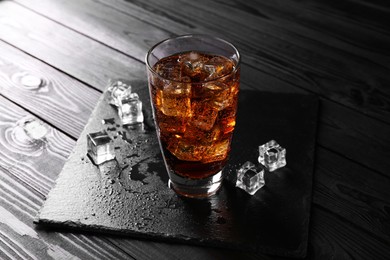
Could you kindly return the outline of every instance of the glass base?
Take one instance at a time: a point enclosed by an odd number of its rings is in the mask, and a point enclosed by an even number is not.
[[[222,170],[216,174],[207,178],[201,179],[193,179],[185,178],[171,173],[170,179],[167,185],[172,189],[178,194],[185,197],[194,198],[207,198],[217,193],[222,184],[223,178]]]

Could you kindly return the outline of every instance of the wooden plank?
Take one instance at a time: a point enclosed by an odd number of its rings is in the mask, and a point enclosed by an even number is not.
[[[135,10],[135,6],[147,9],[151,13],[163,15],[174,14],[175,19],[180,19],[180,25],[176,24],[171,28],[168,24],[162,27],[162,20],[159,16],[153,15],[140,18],[148,23],[152,23],[159,27],[177,34],[189,32],[207,33],[223,35],[237,44],[245,56],[244,62],[253,64],[286,81],[320,94],[325,97],[389,123],[388,98],[388,91],[381,87],[389,81],[382,76],[388,73],[389,60],[378,52],[377,48],[357,45],[359,40],[375,39],[379,46],[384,46],[388,36],[384,33],[380,34],[360,26],[357,33],[355,24],[342,21],[340,26],[336,23],[340,37],[330,35],[313,26],[316,22],[321,24],[323,19],[317,19],[318,14],[313,15],[314,19],[302,25],[300,19],[296,19],[297,15],[306,12],[303,5],[293,15],[278,13],[274,11],[288,9],[280,3],[275,9],[264,9],[261,3],[248,5],[240,3],[227,3],[228,1],[202,1],[188,3],[184,1],[154,1],[150,2],[117,0],[107,2],[112,8],[127,12],[130,16],[135,15],[139,16],[139,9]],[[346,41],[347,37],[341,37],[351,32],[361,37],[355,41]],[[83,30],[79,25],[75,30]],[[117,37],[121,37],[119,29]],[[254,46],[261,39],[261,43]],[[219,20],[224,23],[215,23]]]
[[[359,259],[363,260],[368,259],[387,259],[390,254],[390,247],[388,241],[384,241],[370,236],[367,237],[367,233],[358,229],[346,219],[346,221],[320,207],[317,206],[312,209],[311,234],[311,248],[306,259]]]
[[[101,93],[91,88],[38,60],[0,41],[0,51],[2,54],[0,57],[0,94],[6,97],[16,103],[24,107],[37,116],[43,118],[52,125],[72,136],[76,139],[81,132],[87,120]]]
[[[2,216],[0,220],[0,258],[6,255],[13,259],[96,259],[128,259],[131,257],[124,253],[111,243],[100,237],[90,235],[88,236],[66,233],[48,232],[43,230],[39,230],[33,225],[32,221],[40,206],[44,200],[32,190],[18,183],[5,169],[0,168],[0,215]]]
[[[191,2],[171,0],[162,2],[154,1],[147,3],[140,1],[125,2],[121,0],[104,2],[85,1],[82,6],[76,1],[55,2],[46,0],[35,1],[17,0],[27,6],[95,39],[105,42],[115,48],[143,60],[146,47],[143,41],[133,41],[131,47],[126,41],[128,34],[124,33],[125,29],[129,30],[127,24],[134,24],[130,30],[151,30],[150,23],[161,29],[159,36],[154,42],[147,38],[145,40],[154,43],[171,35],[192,32],[218,34],[229,38],[238,45],[245,55],[244,63],[249,62],[286,81],[320,94],[325,97],[389,123],[390,114],[387,108],[389,92],[380,86],[389,82],[382,76],[388,73],[390,60],[379,53],[377,46],[386,46],[386,40],[390,40],[386,34],[371,30],[342,18],[330,19],[319,11],[314,12],[304,4],[297,8],[288,8],[281,3],[271,5],[260,2],[249,5],[233,1],[205,1]],[[300,19],[296,19],[298,13],[305,14],[309,11],[313,12],[308,22],[305,16],[300,15]],[[265,39],[259,45],[253,46],[260,39]],[[167,22],[167,17],[175,17],[173,21]],[[358,39],[351,40],[349,36],[358,36]],[[95,30],[95,24],[99,24],[99,31]],[[107,39],[106,34],[116,35]],[[156,27],[150,35],[156,35]],[[215,20],[223,20],[223,23],[216,23]],[[90,13],[101,15],[91,17]],[[144,46],[144,52],[137,51]],[[331,25],[330,29],[322,28]],[[296,12],[290,13],[292,9]]]
[[[146,257],[150,254],[151,255],[159,255],[160,253],[165,251],[167,247],[171,250],[163,254],[162,256],[166,256],[167,259],[172,256],[176,256],[180,255],[184,257],[188,252],[193,252],[190,259],[206,259],[208,258],[203,258],[211,255],[210,259],[216,256],[220,256],[225,254],[226,257],[231,254],[236,256],[240,254],[236,252],[223,253],[217,250],[211,250],[211,252],[207,249],[199,249],[195,247],[189,247],[185,250],[183,250],[183,246],[179,245],[167,245],[160,243],[144,243],[144,242],[121,239],[115,239],[110,239],[113,243],[118,244],[126,248],[133,254],[137,256],[137,258],[142,256]],[[10,128],[8,128],[3,125],[8,125],[10,126],[15,125],[19,118],[23,118],[28,114],[22,111],[17,111],[17,113],[10,109],[13,105],[5,100],[0,103],[4,105],[4,106],[0,114],[5,118],[1,118],[0,122],[4,122],[1,129],[5,128],[5,133],[11,132],[6,130]],[[65,160],[65,159],[70,151],[70,149],[73,145],[73,141],[63,135],[59,140],[52,132],[49,134],[55,137],[47,137],[48,143],[49,144],[54,146],[60,140],[62,140],[62,145],[63,147],[64,140],[68,139],[68,141],[71,145],[68,144],[63,152],[63,156],[60,156],[60,159]],[[30,195],[30,196],[34,197],[36,201],[35,204],[39,205],[34,207],[30,206],[30,219],[34,216],[39,207],[42,202],[42,196],[38,194],[34,196]],[[35,157],[35,164],[37,164],[43,160],[45,161],[49,161],[53,160],[58,153],[56,152],[49,156],[46,154],[44,154],[40,157]],[[348,206],[349,198],[345,198],[339,208],[342,209],[346,207],[351,208]],[[339,185],[347,185],[352,181],[346,177],[341,180]],[[329,231],[328,227],[324,227],[328,233],[330,232],[333,236],[337,236],[337,230],[333,229]],[[370,240],[366,241],[370,247],[364,246],[366,251],[370,251],[372,247]],[[54,172],[59,172],[61,167],[61,163],[56,163],[57,167]],[[24,199],[20,198],[17,198],[14,200],[23,203]],[[8,166],[2,163],[3,169],[9,169],[9,163]],[[319,240],[323,239],[322,230],[319,235]],[[7,147],[12,147],[21,142],[17,142],[16,144],[4,146]],[[9,181],[10,185],[16,181],[14,179]],[[328,197],[327,191],[324,191],[324,197]],[[26,161],[26,154],[25,156],[19,159]],[[8,235],[12,231],[8,230],[4,232]],[[8,197],[4,194],[1,195],[2,199]],[[324,204],[318,199],[315,201],[320,204]],[[325,162],[325,166],[319,166],[325,168],[329,162]],[[47,192],[42,189],[33,187],[38,190],[43,190],[42,192]],[[0,158],[4,158],[8,157],[3,154]],[[384,207],[384,204],[378,204],[379,207]],[[55,179],[53,179],[51,183],[52,184],[48,183],[48,185],[52,185]],[[200,257],[196,252],[201,251]],[[333,186],[329,186],[330,190],[333,190]],[[17,171],[24,167],[19,166]],[[366,239],[370,238],[370,236],[365,235]],[[351,165],[345,165],[348,169]],[[50,178],[55,178],[55,176],[49,176]],[[334,217],[330,215],[330,219],[333,219]],[[37,173],[37,169],[32,172]],[[327,188],[328,186],[325,186],[321,189]],[[340,250],[336,243],[336,248]],[[25,191],[18,193],[27,193]],[[3,214],[9,214],[4,211]],[[319,247],[317,244],[312,245]],[[321,250],[319,251],[316,250],[315,252],[321,252]],[[25,174],[25,170],[21,172]],[[332,201],[328,201],[328,203],[332,203]],[[312,221],[316,221],[315,217]],[[333,225],[333,223],[329,223],[329,225]],[[254,255],[252,259],[256,259]],[[50,150],[58,150],[54,149],[47,149]],[[332,169],[336,168],[333,165]],[[15,176],[12,171],[12,176]],[[18,204],[17,205],[18,207],[22,207]],[[364,180],[362,178],[359,182]],[[342,162],[343,165],[346,162]],[[47,173],[47,170],[43,171]],[[375,187],[371,187],[372,190]],[[377,193],[381,193],[378,190]],[[359,243],[365,243],[360,241]],[[12,119],[14,121],[12,124]],[[21,147],[26,147],[22,145]],[[384,193],[384,198],[386,195]],[[161,257],[163,259],[166,257]],[[385,186],[385,183],[382,184]],[[364,219],[364,216],[361,217]],[[4,204],[0,204],[3,206]],[[7,210],[8,212],[11,210]],[[343,251],[347,249],[343,249]],[[6,193],[9,194],[9,192]],[[320,153],[321,155],[321,150]],[[331,160],[332,162],[332,157]],[[322,170],[325,171],[327,170]],[[328,174],[330,173],[325,173]],[[18,178],[21,179],[23,178]],[[18,234],[13,234],[16,235]],[[18,253],[21,254],[23,253]],[[153,258],[148,258],[151,259]],[[235,258],[230,258],[233,259]],[[329,218],[329,214],[328,215]]]
[[[123,42],[126,36],[122,31],[132,22],[135,16],[144,22],[143,28],[147,29],[151,23],[158,28],[164,28],[167,37],[171,34],[184,33],[190,30],[197,32],[218,32],[214,27],[207,28],[198,16],[219,8],[205,8],[206,10],[196,12],[196,7],[188,7],[182,4],[176,9],[174,2],[167,1],[163,4],[159,3],[150,4],[145,2],[124,2],[119,0],[112,2],[94,2],[90,1],[88,11],[84,8],[78,8],[78,4],[71,1],[55,2],[44,0],[40,0],[33,4],[23,0],[16,0],[43,14],[48,14],[51,18],[70,27],[118,49],[130,55],[138,55],[133,50],[132,44],[117,44]],[[319,144],[331,150],[338,151],[349,158],[387,175],[390,167],[390,161],[376,154],[390,154],[389,138],[390,126],[386,124],[363,115],[355,109],[361,110],[360,106],[349,109],[327,99],[329,98],[345,104],[344,100],[333,99],[330,95],[339,94],[339,90],[330,92],[323,90],[311,79],[307,87],[303,88],[316,92],[327,97],[322,100],[322,116],[319,128],[320,135],[318,140]],[[291,59],[287,57],[271,65],[263,63],[256,48],[261,46],[251,46],[249,53],[245,48],[248,43],[244,42],[243,46],[245,51],[244,60],[251,65],[243,63],[242,74],[242,85],[269,91],[301,92],[301,79],[288,80],[278,72],[269,71],[268,67],[274,67],[278,64],[283,64]],[[213,3],[214,5],[221,4],[221,10],[229,9],[230,18],[224,16],[225,20],[236,18],[243,23],[243,17],[249,16],[254,21],[246,26],[257,26],[263,18],[245,13],[239,9],[235,13],[222,3]],[[186,17],[192,10],[197,22],[195,27]],[[115,17],[119,14],[123,22],[112,29],[112,24],[116,22]],[[231,37],[230,29],[223,27],[219,32]],[[92,21],[88,13],[93,9],[95,14],[104,11],[101,15],[95,16]],[[356,75],[341,80],[346,86]],[[246,37],[232,37],[239,45]],[[313,49],[317,52],[323,52],[312,44],[307,51]],[[52,12],[48,10],[57,9],[53,6],[56,5],[58,10],[67,10],[67,12]],[[368,152],[364,149],[356,149],[356,146],[367,148],[378,152]],[[115,37],[107,38],[105,32],[115,33]],[[281,29],[276,22],[270,26],[277,27],[279,35]],[[98,22],[100,31],[91,29]],[[173,12],[179,21],[169,15],[169,12]],[[323,60],[324,63],[333,64],[328,60]],[[251,62],[250,57],[259,57]],[[258,31],[265,30],[263,25]],[[286,32],[291,39],[291,32]],[[100,5],[111,5],[104,8]],[[99,19],[95,17],[105,17],[105,19]],[[293,60],[300,60],[298,56]],[[319,89],[312,89],[316,85]],[[127,19],[123,12],[127,13]],[[267,29],[267,33],[273,32]],[[279,44],[279,40],[273,40]],[[136,57],[142,59],[141,55]],[[276,15],[271,11],[271,15]],[[215,14],[209,16],[215,17]],[[119,41],[115,39],[124,39]],[[326,56],[335,56],[330,54]],[[340,91],[344,88],[340,87]]]
[[[93,4],[89,1],[69,1],[61,0],[59,1],[53,1],[43,2],[37,1],[32,5],[28,3],[27,7],[32,9],[30,6],[38,6],[45,9],[44,16],[50,17],[57,17],[60,23],[77,31],[77,28],[84,27],[85,23],[81,17],[75,17],[65,23],[62,22],[68,20],[70,14],[74,14],[76,10],[82,9],[90,24],[88,36],[98,35],[102,32],[105,32],[105,36],[100,38],[91,37],[94,39],[105,44],[109,42],[111,47],[115,49],[122,50],[121,46],[126,46],[127,50],[125,53],[129,54],[140,61],[144,61],[145,56],[145,52],[150,46],[159,41],[170,36],[170,35],[151,25],[144,23],[135,17],[128,16],[127,14],[115,11],[103,4]],[[102,24],[102,17],[109,17]],[[122,37],[117,38],[119,28]],[[20,2],[26,5],[27,3]]]
[[[0,165],[20,181],[31,187],[42,194],[47,194],[54,184],[54,180],[61,169],[65,160],[69,154],[69,152],[72,148],[73,142],[69,143],[68,138],[64,138],[59,132],[51,128],[45,123],[23,110],[14,108],[15,105],[3,98],[0,98],[1,102],[0,113],[1,148],[0,155]],[[48,145],[47,140],[55,140],[55,145]]]
[[[389,143],[387,134],[387,129],[382,127],[382,123],[375,121],[371,122],[371,124],[360,124],[367,119],[363,116],[349,111],[337,106],[333,106],[331,102],[324,100],[323,103],[323,113],[325,116],[325,121],[320,129],[320,139],[323,139],[325,144],[331,144],[327,147],[335,147],[338,152],[347,157],[352,156],[351,159],[357,159],[365,164],[371,161],[375,162],[376,165],[385,159],[377,155],[375,149],[383,150],[387,149],[386,143]],[[256,70],[249,66],[249,73],[256,76],[247,78],[252,80],[250,84],[253,86],[256,82],[260,82],[265,75],[257,76]],[[288,88],[288,83],[269,79],[269,84],[275,83],[276,92],[284,88]],[[361,143],[357,142],[358,139],[362,139],[362,135],[358,133],[371,133],[375,131],[379,134],[367,137],[367,142]],[[350,145],[348,146],[337,146],[337,143],[345,143]],[[355,149],[357,144],[359,144],[361,149]],[[340,140],[348,140],[346,142]],[[385,169],[386,165],[382,167]]]
[[[127,259],[131,257],[120,250],[106,239],[91,235],[87,236],[68,233],[47,232],[36,228],[33,224],[33,220],[42,204],[45,196],[54,183],[54,179],[61,169],[75,142],[68,137],[60,133],[25,111],[0,96],[0,143],[2,148],[0,154],[0,258],[39,259],[47,259],[51,258],[60,259]],[[28,118],[27,124],[21,125],[21,122]]]
[[[226,249],[221,249],[201,247],[191,246],[183,244],[175,244],[151,242],[132,240],[130,244],[128,240],[124,239],[120,240],[119,239],[114,241],[125,251],[133,256],[137,259],[147,259],[151,260],[160,259],[165,259],[169,260],[174,259],[181,260],[179,259],[194,260],[216,260],[214,259],[233,260],[241,259],[250,260],[283,260],[287,259],[275,256],[270,256],[251,253],[244,253],[241,251],[237,251]]]
[[[114,253],[117,249],[110,244],[123,246],[129,254],[134,256],[138,259],[153,259],[152,256],[160,256],[160,259],[177,259],[191,252],[192,259],[215,259],[214,257],[226,259],[236,259],[232,256],[239,256],[242,252],[212,249],[170,244],[148,242],[119,238],[106,238],[112,242],[108,243],[104,237],[98,238],[90,235],[86,236],[67,233],[48,232],[44,230],[36,228],[32,223],[47,194],[54,185],[57,176],[61,170],[64,163],[73,148],[75,141],[59,132],[32,115],[5,99],[0,97],[0,147],[0,200],[0,233],[0,258],[8,256],[12,258],[17,257],[39,259],[45,259],[51,256],[55,258],[106,259],[129,259],[129,256],[120,252]],[[21,123],[26,121],[35,124],[35,127],[28,127],[24,129]],[[32,139],[31,136],[40,137],[39,139]],[[165,252],[166,247],[171,249]]]
[[[320,148],[317,151],[317,165],[314,177],[314,184],[313,203],[326,209],[336,215],[353,224],[372,236],[382,241],[390,241],[390,210],[386,210],[390,208],[390,178],[374,173],[372,170],[363,168],[357,164],[347,160],[340,156]]]
[[[76,78],[97,89],[103,91],[109,80],[113,78],[127,78],[142,79],[146,78],[145,67],[142,63],[107,47],[102,44],[83,36],[78,33],[64,27],[30,11],[10,1],[2,1],[0,4],[0,39],[20,49],[60,70],[65,72],[69,75]]]
[[[332,252],[332,250],[329,245],[332,245],[323,234],[329,234],[326,232],[329,232],[327,228],[329,227],[333,227],[333,223],[329,223],[329,225],[324,227],[320,229],[318,229],[317,233],[318,237],[323,238],[327,249],[330,250],[327,252]],[[356,120],[354,124],[350,127],[347,126],[346,129],[352,129],[351,131],[353,130],[355,125],[360,125],[358,124],[364,125],[366,125],[361,122],[366,122],[366,121],[365,117],[360,118],[360,114],[356,119],[362,119],[360,120]],[[337,249],[342,251],[346,254],[350,252],[351,251],[355,250],[354,246],[348,247],[352,249],[346,249],[340,248],[340,245],[337,245],[337,243],[333,246]],[[364,134],[362,134],[356,133],[358,134],[351,133],[351,139],[355,138],[358,142],[358,140],[363,138]],[[338,125],[343,122],[342,121],[338,121],[340,122],[335,124],[336,123],[332,120],[328,121],[330,126],[335,126],[334,129],[337,129]],[[88,79],[89,80],[85,82],[94,82],[92,79],[87,77],[91,77],[92,73],[85,73],[89,75],[82,77],[82,80]],[[338,139],[341,143],[343,139],[342,135],[344,131],[340,131],[340,137],[335,140],[334,139],[335,143]],[[63,62],[52,59],[51,62],[60,68],[62,67],[60,65],[59,67],[57,62]],[[331,229],[333,233],[333,237],[339,237],[335,234],[337,234],[337,230],[333,229]],[[382,127],[382,124],[378,123],[378,129],[382,129],[384,131],[387,129]],[[316,253],[321,252],[321,247],[317,247],[315,251]],[[380,140],[382,134],[386,132],[382,132],[377,136],[377,140]],[[334,114],[328,114],[329,118],[333,118]],[[328,222],[333,221],[334,217],[330,217]],[[348,241],[352,241],[353,242],[348,245],[352,245],[354,242],[350,237]],[[66,59],[66,57],[65,56],[61,56],[60,55],[61,59]],[[362,243],[357,243],[360,245],[364,247],[364,242]],[[48,57],[44,56],[44,59],[48,59],[50,60],[50,57]],[[347,229],[352,228],[353,230],[354,227],[349,226]],[[383,167],[384,171],[385,170],[389,168]],[[275,85],[279,84],[277,81],[270,81],[278,83]],[[370,145],[368,141],[366,147]],[[364,152],[362,152],[362,157],[364,157]],[[360,166],[356,169],[360,171]],[[338,150],[336,145],[335,149],[333,150]],[[367,174],[376,174],[374,173],[368,173],[367,171]],[[385,159],[383,156],[381,160]],[[84,69],[85,71],[85,68],[81,68],[79,69]],[[360,133],[363,130],[359,130]],[[332,237],[330,234],[328,237]],[[362,236],[366,235],[364,234],[364,232]],[[370,243],[371,247],[372,249],[372,243],[371,245]],[[39,54],[37,55],[41,55],[43,54]],[[333,106],[330,108],[334,108]],[[352,232],[352,233],[356,231],[356,230]],[[362,234],[358,232],[360,235]],[[325,253],[323,254],[327,254],[329,253]],[[340,256],[344,256],[346,255],[342,255]],[[29,50],[32,52],[34,51]],[[23,40],[25,40],[24,37]],[[328,136],[331,137],[331,135]],[[386,144],[386,142],[383,143]],[[342,208],[341,205],[340,208]],[[321,215],[323,215],[322,212]],[[59,28],[54,28],[57,29]],[[327,219],[326,217],[325,220]]]

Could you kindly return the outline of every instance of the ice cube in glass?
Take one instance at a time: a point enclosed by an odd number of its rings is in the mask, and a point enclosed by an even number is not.
[[[123,80],[115,80],[111,82],[107,90],[108,92],[108,100],[110,104],[117,106],[119,106],[120,99],[122,96],[126,96],[130,95],[132,90],[131,85]]]
[[[246,161],[237,171],[237,176],[236,187],[238,187],[242,189],[251,195],[253,195],[261,188],[265,185],[264,176],[264,169],[261,167],[256,165],[249,161]]]
[[[207,61],[204,65],[205,70],[209,73],[208,74],[207,80],[210,80],[218,78],[226,75],[230,73],[233,69],[234,64],[228,59],[224,57],[220,56],[216,56]]]
[[[142,102],[140,101],[137,93],[130,93],[132,94],[126,96],[122,96],[119,101],[118,113],[119,117],[124,125],[142,123],[144,119],[144,117],[142,111]]]
[[[158,92],[161,97],[159,105],[160,105],[159,109],[167,116],[171,116],[188,117],[191,115],[191,104],[190,100],[191,92],[191,84],[183,83],[175,83],[167,84],[161,92]]]
[[[216,119],[218,115],[218,110],[208,104],[208,102],[202,101],[193,101],[191,104],[192,113],[192,117],[190,121],[190,124],[200,129],[207,131],[213,128]]]
[[[113,144],[111,138],[108,136],[106,131],[103,131],[99,132],[91,133],[87,134],[87,144],[88,154],[94,162],[96,164],[100,164],[107,161],[111,160],[115,158],[115,154]]]
[[[275,140],[272,140],[260,146],[259,147],[259,154],[258,161],[267,168],[271,172],[286,165],[286,149],[280,146]]]
[[[204,64],[208,59],[208,58],[196,52],[187,52],[189,53],[184,53],[179,56],[179,62],[182,66],[182,72],[186,75],[192,77],[199,77],[202,72]]]

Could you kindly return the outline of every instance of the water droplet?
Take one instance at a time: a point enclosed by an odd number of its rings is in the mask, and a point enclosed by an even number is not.
[[[91,216],[95,216],[95,213],[92,213]]]

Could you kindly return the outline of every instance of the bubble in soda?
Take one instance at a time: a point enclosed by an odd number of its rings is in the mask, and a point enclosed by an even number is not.
[[[253,195],[261,188],[265,185],[264,176],[264,169],[261,167],[257,166],[251,162],[247,160],[237,171],[237,176],[236,187],[238,187],[242,189],[251,195]]]
[[[115,158],[115,154],[113,144],[111,138],[108,136],[106,131],[102,131],[98,132],[92,133],[87,134],[87,146],[88,154],[94,162],[96,164],[100,164],[107,161],[111,160]]]
[[[258,161],[267,168],[271,172],[286,165],[286,149],[280,146],[275,140],[272,140],[260,146],[259,147],[259,154]]]
[[[144,118],[142,110],[142,103],[139,99],[139,97],[137,93],[132,93],[129,95],[122,95],[119,99],[118,113],[119,117],[124,125],[134,124],[141,123],[143,122]]]
[[[115,80],[111,82],[107,90],[109,95],[108,98],[109,103],[118,107],[119,106],[120,98],[123,96],[127,96],[131,94],[132,89],[131,85],[123,80]]]

